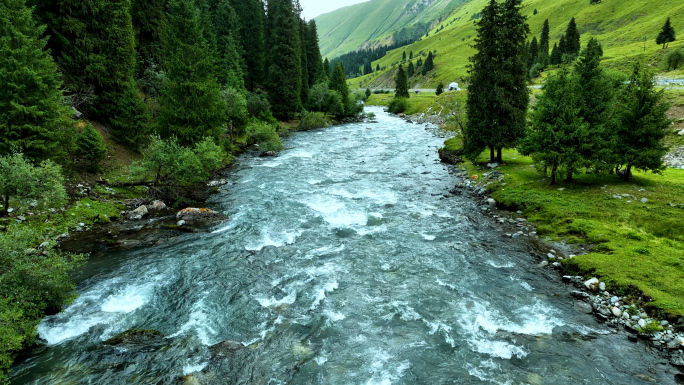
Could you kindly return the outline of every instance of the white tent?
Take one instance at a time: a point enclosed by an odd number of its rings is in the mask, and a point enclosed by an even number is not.
[[[454,82],[453,81],[450,85],[449,83],[449,91],[460,91],[460,89],[458,83]]]

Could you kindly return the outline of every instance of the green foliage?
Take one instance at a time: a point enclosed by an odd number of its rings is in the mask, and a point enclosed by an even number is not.
[[[265,121],[275,121],[275,119],[272,115],[270,109],[270,104],[266,95],[256,92],[251,92],[247,94],[247,109],[250,117]]]
[[[365,95],[366,99],[370,97],[371,96],[371,92],[369,88],[367,88],[365,92]]]
[[[253,120],[247,127],[246,131],[247,135],[247,144],[251,145],[254,144],[258,144],[261,151],[279,151],[284,148],[283,144],[277,132],[277,125],[275,124]]]
[[[407,69],[407,73],[409,78],[413,77],[415,73],[415,69],[414,65],[412,61],[410,61]]]
[[[249,90],[254,91],[258,86],[263,84],[265,76],[265,53],[264,30],[264,9],[261,0],[231,0],[231,4],[237,13],[240,24],[239,31],[239,41],[244,60],[245,68],[245,85]]]
[[[617,138],[613,152],[616,156],[615,161],[619,168],[624,167],[622,174],[625,180],[629,179],[633,168],[658,173],[665,169],[663,162],[663,157],[667,152],[667,148],[663,142],[669,126],[669,120],[666,113],[670,106],[664,101],[662,91],[658,92],[654,88],[653,75],[636,64],[629,82],[621,94],[618,118]]]
[[[574,59],[576,57],[579,55],[581,49],[580,36],[574,16],[570,21],[566,30],[565,35],[565,49],[562,53]]]
[[[539,77],[543,69],[543,65],[540,63],[534,63],[532,67],[530,68],[528,76],[532,79]]]
[[[557,172],[562,169],[571,175],[581,164],[582,131],[586,129],[586,124],[579,118],[580,102],[574,83],[566,71],[561,71],[558,75],[548,78],[543,88],[543,93],[534,107],[530,117],[530,129],[525,140],[521,143],[520,152],[526,155],[531,155],[535,162],[549,168],[551,172],[551,185],[555,185]]]
[[[407,77],[402,65],[400,64],[395,77],[395,98],[408,98],[410,97],[408,89],[408,81]]]
[[[317,26],[315,20],[311,19],[308,23],[306,31],[306,46],[307,62],[308,84],[312,86],[319,82],[324,81],[321,65],[322,59],[319,43]]]
[[[663,331],[663,328],[658,321],[654,320],[652,320],[643,327],[637,327],[637,329],[640,333],[649,334],[654,334],[654,333]]]
[[[12,363],[12,352],[30,346],[35,340],[36,333],[35,328],[46,313],[55,313],[73,298],[72,293],[74,285],[70,278],[70,273],[80,266],[86,260],[84,256],[63,253],[55,249],[55,243],[44,234],[27,226],[15,225],[0,235],[0,307],[0,382],[5,379],[5,372]]]
[[[549,60],[549,64],[554,65],[560,65],[562,60],[561,51],[556,43],[554,43],[554,46],[551,53]]]
[[[409,106],[409,102],[407,98],[395,97],[390,102],[388,106],[388,112],[396,114],[403,113],[408,110]]]
[[[268,76],[266,85],[273,114],[278,118],[289,119],[302,109],[301,94],[302,80],[300,31],[299,31],[300,21],[295,11],[291,0],[268,0],[268,35],[266,46],[271,48],[268,54]]]
[[[334,70],[330,78],[329,85],[329,89],[332,90],[337,91],[340,95],[342,99],[342,103],[345,107],[348,102],[348,98],[349,90],[344,72],[344,67],[341,62],[336,62],[335,65]]]
[[[165,140],[156,135],[150,138],[150,144],[142,151],[143,159],[131,165],[131,172],[134,177],[147,179],[151,179],[155,188],[167,194],[178,195],[174,188],[191,186],[204,181],[210,177],[212,172],[226,163],[226,153],[216,144],[212,138],[207,137],[197,143],[192,147],[185,147],[174,137]]]
[[[328,123],[324,113],[320,112],[312,112],[304,111],[301,116],[298,128],[304,130],[314,129],[327,127]]]
[[[107,152],[107,148],[105,144],[104,139],[101,134],[94,129],[92,125],[87,124],[83,130],[78,136],[76,140],[76,148],[75,155],[82,159],[85,168],[89,171],[97,171],[99,168],[99,164],[105,157]]]
[[[237,90],[241,90],[245,89],[242,57],[240,56],[238,44],[240,24],[238,17],[235,11],[228,0],[215,0],[211,11],[213,19],[213,30],[216,40],[218,63],[217,79],[220,84]]]
[[[164,7],[167,0],[132,0],[131,9],[132,22],[136,40],[135,44],[139,59],[139,72],[143,72],[151,66],[155,66],[162,62],[162,39],[164,31],[166,27],[166,16],[164,12]]]
[[[550,28],[549,21],[547,18],[544,22],[541,33],[539,43],[539,53],[538,51],[536,62],[541,63],[544,68],[549,65],[550,58],[549,56],[550,42],[550,38],[549,36],[550,32]]]
[[[532,40],[529,47],[529,52],[527,56],[527,64],[530,69],[537,63],[537,58],[539,51],[539,45],[536,36],[532,38]]]
[[[220,87],[214,75],[215,57],[211,46],[205,38],[205,32],[199,10],[193,3],[180,0],[170,0],[168,7],[169,27],[165,36],[164,43],[166,66],[168,70],[168,79],[160,100],[160,115],[158,121],[158,133],[165,138],[176,137],[184,145],[192,144],[208,136],[218,138],[226,122],[226,106],[221,96]]]
[[[436,94],[437,96],[441,95],[444,91],[444,84],[440,82],[441,83],[438,83],[436,90]]]
[[[317,84],[310,90],[307,103],[307,108],[311,111],[329,113],[336,116],[342,116],[346,112],[344,103],[341,94],[336,90],[330,89],[327,84],[323,83]]]
[[[32,13],[22,0],[10,0],[0,3],[0,82],[2,89],[0,93],[0,155],[7,155],[16,149],[23,152],[32,159],[63,158],[72,146],[74,127],[69,117],[70,111],[62,102],[62,97],[60,77],[55,64],[45,48],[46,40],[39,38],[45,28],[36,25],[32,18]]]
[[[63,185],[63,178],[61,174],[61,168],[50,160],[44,161],[38,166],[34,166],[20,152],[0,157],[0,202],[4,203],[0,216],[6,215],[11,200],[17,200],[16,205],[25,205],[34,200],[38,202],[38,209],[66,203],[66,194]]]
[[[662,29],[656,38],[656,43],[663,46],[663,49],[667,47],[668,44],[676,40],[676,33],[670,22],[670,18],[668,17],[665,24],[664,24]]]
[[[670,71],[677,70],[680,66],[684,65],[684,51],[680,50],[675,50],[670,53],[667,58],[667,67],[668,71]]]
[[[229,135],[232,143],[234,137],[242,135],[249,120],[249,115],[247,101],[246,97],[241,93],[236,90],[231,88],[228,88],[221,91],[222,98],[227,108],[225,113],[229,123]]]

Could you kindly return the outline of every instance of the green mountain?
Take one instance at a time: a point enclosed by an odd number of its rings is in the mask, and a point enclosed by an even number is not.
[[[593,6],[586,0],[524,0],[524,11],[531,29],[530,40],[534,35],[539,36],[545,19],[549,19],[551,30],[551,47],[558,42],[572,17],[576,18],[583,46],[591,36],[597,38],[604,47],[604,65],[626,71],[635,60],[643,61],[656,71],[662,71],[661,66],[667,53],[684,46],[684,1],[654,0],[605,0]],[[350,82],[353,87],[374,88],[393,87],[393,75],[396,68],[401,62],[403,51],[419,53],[425,58],[431,50],[435,55],[435,70],[424,77],[417,75],[410,79],[410,86],[420,88],[434,88],[439,81],[448,84],[453,81],[462,81],[467,74],[468,59],[474,52],[471,46],[476,35],[474,22],[488,0],[471,0],[457,5],[449,16],[437,23],[432,23],[433,28],[427,37],[408,46],[391,51],[383,58],[372,63],[373,69],[379,64],[383,71],[354,79]],[[667,17],[671,17],[672,25],[678,33],[678,40],[665,49],[654,42]]]
[[[447,16],[465,0],[373,0],[343,8],[315,18],[318,28],[322,56],[332,58],[359,48],[372,46],[377,44],[418,38],[431,28],[434,24],[438,23]]]

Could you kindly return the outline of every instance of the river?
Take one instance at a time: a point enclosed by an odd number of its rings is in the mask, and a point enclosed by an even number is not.
[[[570,290],[552,270],[539,270],[526,241],[507,239],[468,197],[444,196],[456,183],[453,174],[436,157],[443,140],[421,125],[412,124],[370,107],[379,122],[351,124],[295,134],[286,141],[287,148],[276,159],[242,155],[230,177],[230,186],[207,204],[231,218],[205,233],[179,235],[162,244],[125,251],[100,250],[93,254],[77,290],[81,295],[63,313],[46,318],[37,329],[46,345],[27,354],[14,365],[11,375],[12,384],[574,384],[642,384],[646,374],[662,384],[675,383],[670,368],[642,344],[633,343],[574,309]],[[149,345],[107,346],[101,342],[129,329],[154,329],[166,336]]]

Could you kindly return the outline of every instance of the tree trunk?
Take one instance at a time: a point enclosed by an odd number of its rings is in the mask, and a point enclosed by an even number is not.
[[[573,180],[573,173],[569,171],[567,174],[566,181],[567,182],[572,182]]]
[[[551,173],[551,181],[549,185],[552,186],[556,185],[556,173],[557,167],[555,164],[552,168]]]
[[[631,174],[631,165],[628,165],[626,169],[623,177],[625,182],[628,182],[630,178]]]
[[[501,164],[503,163],[502,156],[502,149],[500,148],[498,149],[497,150],[497,159],[496,159],[499,164]]]
[[[490,162],[494,162],[495,160],[495,150],[493,146],[490,146]]]

